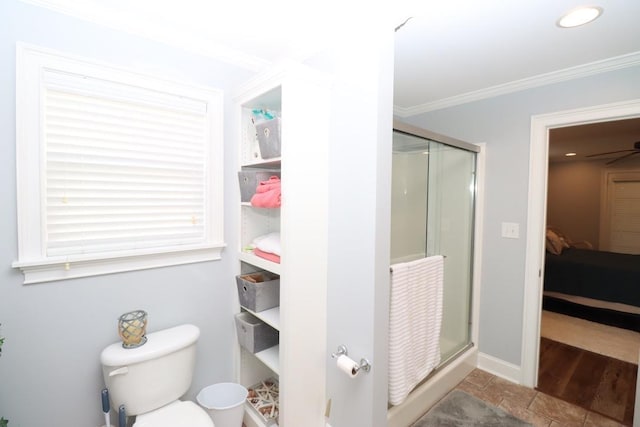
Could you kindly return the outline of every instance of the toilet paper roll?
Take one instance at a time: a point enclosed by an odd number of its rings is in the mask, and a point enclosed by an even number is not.
[[[337,359],[337,367],[351,378],[355,378],[359,371],[359,364],[352,359],[345,355],[340,355]]]

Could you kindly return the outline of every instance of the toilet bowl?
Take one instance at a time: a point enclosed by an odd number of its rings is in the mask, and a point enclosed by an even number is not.
[[[107,387],[113,409],[124,405],[127,416],[136,416],[135,427],[214,427],[214,423],[208,413],[194,402],[178,400],[187,392],[191,384],[195,362],[195,348],[200,333],[197,326],[186,324],[148,334],[146,344],[136,348],[124,348],[120,342],[112,344],[103,350],[100,356],[104,380]]]
[[[195,427],[214,426],[213,422],[208,414],[200,407],[196,404],[190,401],[176,401],[165,406],[157,410],[137,416],[136,421],[132,427]]]

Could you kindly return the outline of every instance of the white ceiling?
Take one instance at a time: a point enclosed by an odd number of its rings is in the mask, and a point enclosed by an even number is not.
[[[640,63],[640,0],[596,0],[585,2],[604,8],[604,14],[592,24],[564,30],[555,25],[562,13],[586,3],[582,0],[383,0],[376,3],[359,0],[326,0],[322,2],[274,0],[268,2],[255,0],[108,0],[21,0],[127,32],[150,38],[197,53],[214,57],[254,71],[259,71],[283,56],[302,60],[326,45],[338,28],[355,31],[376,11],[391,28],[411,17],[395,34],[395,61],[394,110],[396,115],[404,117],[470,101]],[[624,147],[633,145],[628,134],[619,141]]]
[[[394,102],[396,115],[405,116],[488,96],[599,71],[604,67],[609,68],[640,63],[640,0],[596,0],[587,2],[604,8],[604,14],[593,23],[572,29],[561,29],[555,24],[563,13],[585,3],[581,0],[383,0],[374,3],[361,0],[290,1],[224,0],[22,0],[27,3],[46,7],[105,25],[225,60],[256,71],[283,56],[301,59],[326,45],[338,28],[355,31],[378,11],[391,28],[412,17],[396,34]]]
[[[596,71],[602,66],[618,64],[640,63],[640,0],[593,0],[586,3],[601,6],[604,10],[602,16],[590,24],[570,29],[560,29],[556,23],[563,13],[585,3],[583,0],[485,0],[465,3],[466,7],[459,7],[459,2],[446,3],[449,7],[439,7],[437,13],[411,20],[396,33],[395,60],[395,97],[396,113],[413,114],[494,94]],[[603,64],[597,62],[610,60]]]

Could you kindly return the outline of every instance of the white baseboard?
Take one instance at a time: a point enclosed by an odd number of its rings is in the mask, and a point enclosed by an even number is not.
[[[521,367],[483,353],[478,353],[478,368],[485,371],[514,383],[521,384]]]

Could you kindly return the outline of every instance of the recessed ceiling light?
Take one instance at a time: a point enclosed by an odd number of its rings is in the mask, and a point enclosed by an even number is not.
[[[570,153],[567,153],[564,155],[568,157],[575,156],[578,154],[574,152],[568,152]]]
[[[595,6],[590,6],[588,7],[582,7],[574,9],[568,12],[558,20],[557,25],[563,28],[569,28],[579,26],[591,22],[597,18],[602,14],[603,10],[602,8]]]

